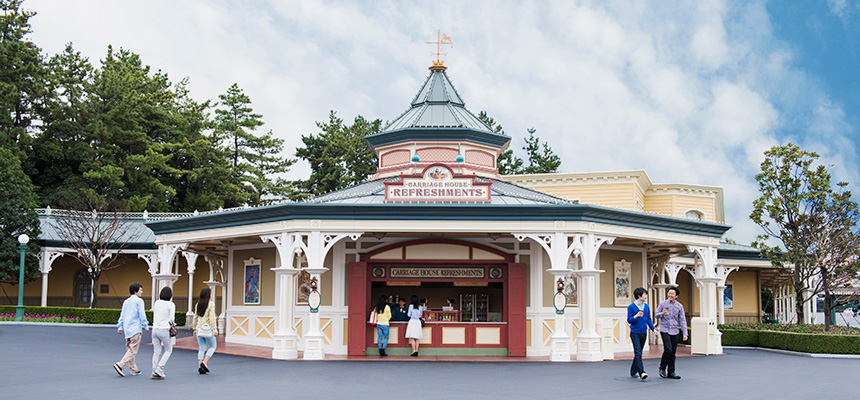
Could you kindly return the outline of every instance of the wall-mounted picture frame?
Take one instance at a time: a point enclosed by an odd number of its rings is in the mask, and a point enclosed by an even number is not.
[[[733,282],[726,282],[726,286],[723,292],[723,300],[724,310],[733,310]]]
[[[244,299],[243,303],[247,305],[256,305],[261,304],[260,282],[261,276],[261,260],[252,258],[244,261]]]
[[[567,306],[578,306],[578,290],[577,277],[571,274],[565,277],[564,282],[564,287],[563,292],[567,299]]]
[[[625,307],[632,303],[630,274],[632,263],[624,259],[614,262],[614,306],[619,307]]]
[[[304,270],[304,268],[307,268],[307,263],[303,261],[300,265],[303,269],[297,276],[297,300],[296,298],[297,304],[308,304],[308,296],[311,291],[311,277],[309,273]]]

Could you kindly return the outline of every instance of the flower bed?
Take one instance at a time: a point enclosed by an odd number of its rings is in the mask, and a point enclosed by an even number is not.
[[[832,326],[830,332],[825,332],[823,325],[769,324],[727,324],[718,326],[722,334],[722,346],[741,346],[760,347],[778,349],[817,354],[860,354],[860,329],[837,326]]]
[[[121,310],[119,309],[82,308],[66,307],[45,307],[27,306],[24,313],[55,315],[59,315],[71,317],[78,317],[82,319],[81,323],[94,324],[115,324],[118,320]],[[179,311],[175,313],[175,321],[178,326],[185,325],[186,313]],[[0,306],[0,313],[11,313],[14,320],[15,310],[15,306]],[[149,322],[152,323],[153,319],[152,310],[145,311]],[[40,321],[43,322],[53,322],[51,321]]]
[[[85,322],[83,318],[78,316],[72,316],[53,314],[31,314],[25,313],[21,321],[26,322],[38,322],[61,323],[83,323]],[[16,314],[14,313],[0,313],[0,321],[14,321]]]

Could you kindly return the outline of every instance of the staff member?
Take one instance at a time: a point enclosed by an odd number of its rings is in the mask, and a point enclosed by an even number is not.
[[[392,308],[392,316],[391,321],[409,321],[408,310],[406,304],[407,302],[405,298],[399,298],[399,305]]]
[[[662,378],[679,379],[681,377],[675,374],[675,364],[677,345],[682,334],[685,342],[688,338],[688,333],[684,309],[681,303],[675,300],[679,294],[679,289],[673,286],[667,289],[667,299],[659,304],[656,310],[656,317],[660,322],[660,332],[664,350],[661,360],[659,373]]]

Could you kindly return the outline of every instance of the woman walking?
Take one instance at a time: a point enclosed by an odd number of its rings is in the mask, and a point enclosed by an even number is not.
[[[423,337],[421,319],[422,318],[424,309],[419,305],[419,301],[417,295],[411,295],[410,303],[407,313],[409,320],[406,331],[405,336],[408,340],[411,346],[413,351],[411,355],[412,357],[418,356],[419,340]]]
[[[215,304],[211,300],[211,289],[207,287],[202,289],[196,307],[193,324],[199,347],[198,356],[198,373],[203,374],[210,372],[208,363],[215,351],[217,346],[216,339],[218,333],[214,310]]]
[[[164,287],[160,292],[159,298],[153,306],[153,323],[152,338],[154,349],[152,363],[152,379],[165,379],[164,368],[166,363],[172,353],[173,345],[170,335],[170,328],[171,324],[175,323],[175,304],[171,301],[172,297],[172,289],[169,287]]]
[[[386,349],[389,338],[389,322],[391,318],[391,309],[387,302],[388,296],[382,295],[374,309],[377,315],[377,325],[379,356],[387,356]]]

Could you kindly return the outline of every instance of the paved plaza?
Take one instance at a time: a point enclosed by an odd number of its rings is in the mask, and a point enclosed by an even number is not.
[[[168,362],[165,381],[150,380],[152,350],[149,334],[145,332],[138,359],[143,375],[119,377],[110,366],[124,354],[122,337],[109,327],[43,326],[0,324],[0,399],[149,399],[153,398],[272,399],[314,398],[319,399],[369,399],[373,398],[472,399],[629,398],[747,399],[764,398],[795,399],[817,396],[824,398],[858,398],[860,394],[860,360],[812,358],[752,350],[727,349],[725,355],[686,357],[678,359],[679,382],[656,378],[659,360],[645,360],[645,368],[653,376],[644,382],[628,378],[629,360],[596,363],[500,362],[375,362],[344,360],[314,361],[281,361],[252,357],[218,354],[210,361],[211,375],[198,375],[195,351],[176,349]]]

